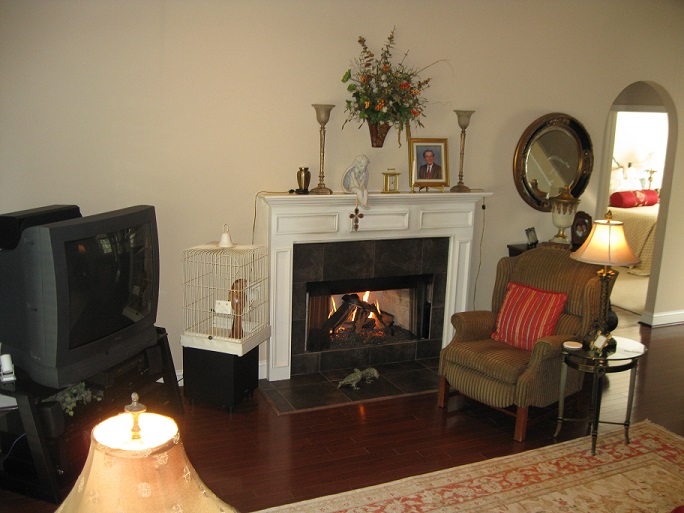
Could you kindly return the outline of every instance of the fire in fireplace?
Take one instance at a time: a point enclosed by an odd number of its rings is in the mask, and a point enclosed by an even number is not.
[[[359,280],[343,280],[331,282],[316,282],[307,284],[308,304],[308,329],[306,349],[310,352],[370,346],[426,338],[429,334],[430,295],[432,280],[432,275],[414,275],[412,276],[389,277]]]

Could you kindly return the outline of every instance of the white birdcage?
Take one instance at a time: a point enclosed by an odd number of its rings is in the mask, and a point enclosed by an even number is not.
[[[268,255],[266,247],[245,245],[233,245],[229,247],[222,247],[221,243],[210,243],[183,250],[184,279],[184,300],[185,330],[181,337],[182,346],[228,353],[241,356],[270,337],[268,295]]]

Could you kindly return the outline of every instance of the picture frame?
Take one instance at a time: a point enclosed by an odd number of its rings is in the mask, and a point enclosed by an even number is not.
[[[527,244],[529,248],[535,247],[538,243],[538,239],[536,233],[535,227],[531,227],[526,229],[525,228],[525,232],[527,237]]]
[[[410,181],[411,191],[415,193],[415,188],[422,189],[436,188],[444,191],[444,188],[449,186],[448,147],[447,138],[411,138],[409,141],[409,157]]]
[[[571,226],[571,242],[573,249],[579,248],[586,240],[591,232],[593,220],[589,214],[583,211],[578,211],[576,213]]]

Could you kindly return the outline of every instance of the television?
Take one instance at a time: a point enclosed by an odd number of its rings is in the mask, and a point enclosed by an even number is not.
[[[0,252],[0,340],[3,353],[11,354],[15,367],[26,372],[33,381],[54,388],[61,388],[95,376],[114,367],[157,342],[156,320],[159,284],[159,255],[155,207],[143,205],[82,217],[79,209],[57,205],[0,216],[0,232],[9,227],[13,230]]]

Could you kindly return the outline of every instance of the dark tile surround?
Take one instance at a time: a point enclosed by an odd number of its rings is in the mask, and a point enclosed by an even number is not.
[[[449,238],[413,238],[407,239],[379,240],[305,244],[295,244],[293,249],[292,326],[292,375],[307,375],[341,369],[362,368],[390,363],[437,357],[441,348],[449,243]],[[414,275],[433,274],[433,295],[429,338],[377,346],[317,352],[305,352],[306,312],[306,284],[311,282]]]

